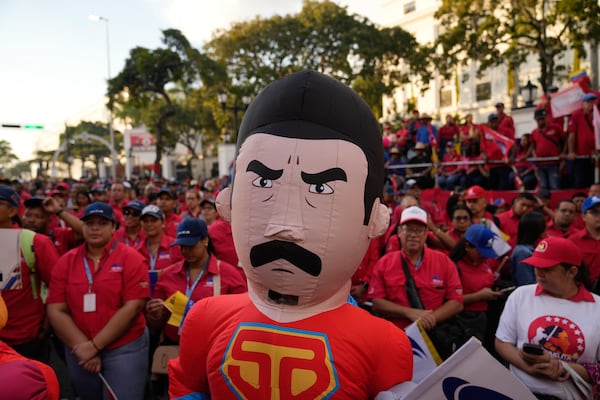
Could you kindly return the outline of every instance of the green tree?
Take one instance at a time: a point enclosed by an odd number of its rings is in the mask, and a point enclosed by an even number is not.
[[[598,34],[600,7],[597,0],[444,0],[436,13],[442,27],[442,31],[433,47],[439,50],[432,58],[433,63],[445,78],[449,79],[455,71],[455,65],[476,62],[480,73],[493,66],[504,64],[520,65],[526,61],[528,55],[536,55],[540,68],[540,82],[545,92],[557,76],[565,72],[563,68],[555,62],[570,48],[577,49],[581,55],[585,55],[583,43]]]
[[[167,123],[177,114],[176,99],[182,99],[198,85],[201,79],[211,83],[220,80],[224,75],[224,71],[204,55],[194,48],[180,31],[173,29],[163,30],[162,41],[165,47],[152,50],[141,47],[132,49],[123,69],[118,75],[109,81],[109,107],[116,108],[117,116],[129,118],[136,122],[144,122],[156,139],[156,147],[155,168],[159,170],[164,147],[173,147],[178,138]]]
[[[276,16],[266,19],[257,17],[252,20],[233,24],[229,30],[219,30],[205,46],[206,53],[218,63],[226,65],[231,81],[224,83],[229,92],[240,99],[242,95],[255,95],[259,90],[272,81],[302,69],[311,69],[326,73],[353,87],[372,107],[376,114],[380,114],[382,94],[390,94],[396,86],[407,79],[407,74],[411,68],[417,69],[413,61],[423,56],[413,36],[398,27],[381,29],[364,17],[348,14],[346,7],[341,7],[330,1],[305,0],[301,11],[294,15]]]
[[[15,161],[19,158],[13,153],[11,145],[8,141],[4,140],[0,140],[0,165],[3,169],[8,168],[9,164],[13,163]]]

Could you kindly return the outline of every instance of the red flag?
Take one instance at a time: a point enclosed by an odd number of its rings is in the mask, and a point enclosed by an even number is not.
[[[480,125],[483,133],[481,140],[481,148],[486,154],[488,159],[493,160],[507,159],[510,150],[515,143],[515,141],[493,130],[485,125]]]

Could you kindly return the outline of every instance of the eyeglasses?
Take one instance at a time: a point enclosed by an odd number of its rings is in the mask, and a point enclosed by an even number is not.
[[[421,235],[426,232],[427,228],[424,226],[413,226],[401,225],[401,230],[406,233],[409,234]]]
[[[141,212],[137,210],[126,208],[122,211],[125,216],[129,216],[138,217],[141,215]]]
[[[452,218],[456,221],[467,221],[471,218],[468,216],[456,216]]]

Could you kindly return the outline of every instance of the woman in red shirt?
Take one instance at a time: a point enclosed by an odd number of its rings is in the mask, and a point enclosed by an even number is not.
[[[101,373],[114,392],[117,398],[139,400],[143,399],[148,365],[148,336],[143,311],[149,294],[147,266],[142,256],[133,249],[113,239],[116,222],[112,207],[106,203],[96,202],[87,207],[82,218],[84,244],[68,252],[60,258],[53,270],[47,302],[49,320],[57,335],[65,345],[65,354],[69,374],[79,397],[86,400],[101,400],[106,389],[99,373]]]

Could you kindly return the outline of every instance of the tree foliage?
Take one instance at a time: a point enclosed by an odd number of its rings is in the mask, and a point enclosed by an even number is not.
[[[0,139],[0,167],[4,170],[10,166],[8,165],[14,162],[18,160],[18,157],[14,154],[11,146],[9,142],[5,140]]]
[[[218,63],[226,65],[230,79],[229,88],[238,98],[245,94],[254,95],[268,83],[301,69],[313,69],[330,75],[351,86],[365,98],[376,112],[380,112],[382,95],[391,93],[398,83],[406,81],[409,70],[424,72],[414,60],[422,60],[422,54],[413,36],[398,27],[381,29],[364,17],[348,14],[346,7],[341,7],[330,1],[305,0],[301,11],[294,15],[276,16],[266,19],[257,17],[249,21],[236,23],[228,30],[219,30],[205,47],[206,54],[215,59]]]
[[[537,56],[540,68],[540,82],[545,91],[550,86],[556,77],[564,72],[557,62],[571,46],[584,55],[583,43],[598,34],[600,6],[596,0],[444,0],[436,13],[442,27],[442,31],[433,47],[438,50],[432,58],[440,73],[447,79],[454,73],[456,64],[467,64],[472,61],[476,62],[480,73],[493,66],[511,63],[517,67],[526,61],[528,54]]]

